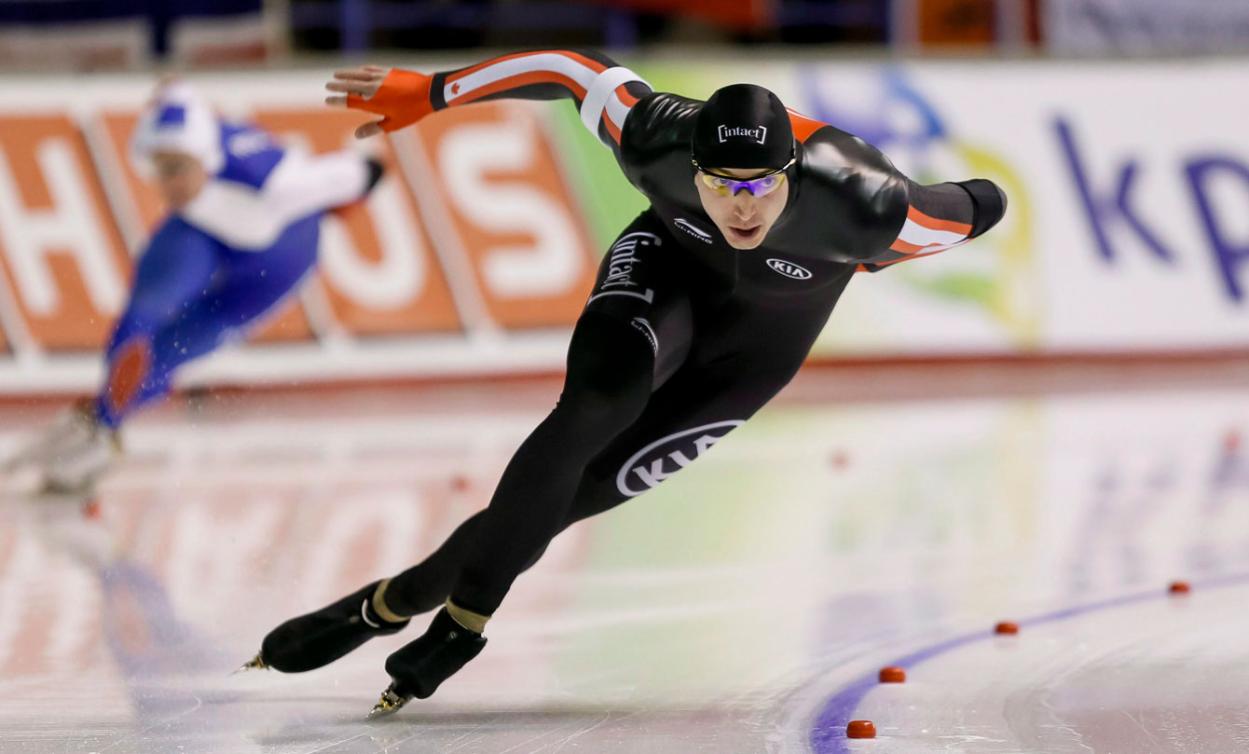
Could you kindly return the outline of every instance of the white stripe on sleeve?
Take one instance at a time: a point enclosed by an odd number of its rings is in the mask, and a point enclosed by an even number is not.
[[[558,53],[539,53],[501,61],[466,75],[444,85],[443,98],[448,105],[482,87],[513,76],[538,71],[548,71],[560,74],[575,81],[584,89],[588,90],[598,72],[574,59]]]
[[[950,245],[965,240],[967,235],[951,231],[928,228],[907,218],[899,234],[898,239],[913,245],[926,247],[932,245]]]
[[[598,75],[588,89],[580,110],[581,119],[586,128],[597,137],[599,133],[598,128],[605,109],[618,128],[622,128],[630,110],[613,94],[620,85],[635,81],[646,84],[642,78],[632,71],[624,67],[617,66],[609,69]]]

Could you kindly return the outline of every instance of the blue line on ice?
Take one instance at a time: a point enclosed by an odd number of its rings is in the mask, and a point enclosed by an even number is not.
[[[844,728],[853,717],[855,710],[871,690],[880,685],[875,671],[853,680],[827,699],[816,718],[810,733],[811,749],[817,754],[848,754],[850,750]],[[1166,589],[1159,588],[1067,608],[1034,616],[1018,622],[1021,628],[1059,622],[1093,613],[1170,597]],[[881,664],[885,666],[897,666],[910,670],[922,663],[951,651],[973,643],[993,639],[996,635],[991,631],[978,631],[949,639],[920,649],[902,657]],[[1249,582],[1249,573],[1215,578],[1193,583],[1195,592],[1211,589],[1239,585]]]

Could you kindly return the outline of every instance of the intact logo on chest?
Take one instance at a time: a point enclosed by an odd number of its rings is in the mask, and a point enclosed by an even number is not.
[[[788,261],[776,258],[770,258],[765,261],[771,269],[781,275],[796,280],[806,280],[810,279],[814,276],[810,271],[799,265]]]

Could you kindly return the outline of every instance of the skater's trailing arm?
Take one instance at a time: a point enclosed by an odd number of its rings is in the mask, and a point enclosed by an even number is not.
[[[328,104],[366,110],[384,116],[379,120],[361,126],[356,133],[361,138],[402,128],[435,111],[465,104],[498,99],[575,100],[583,123],[598,138],[615,149],[619,144],[623,125],[631,107],[652,88],[636,74],[597,51],[541,50],[504,55],[464,68],[425,75],[414,71],[367,66],[336,72],[327,89],[341,94],[327,98]]]

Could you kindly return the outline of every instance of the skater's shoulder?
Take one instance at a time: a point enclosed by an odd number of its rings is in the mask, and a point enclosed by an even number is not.
[[[287,151],[267,132],[253,125],[244,123],[221,123],[221,143],[224,159],[222,167],[215,179],[244,185],[256,190],[261,190]]]
[[[890,194],[905,186],[905,179],[885,155],[861,138],[828,124],[811,121],[795,128],[795,136],[800,143],[800,161],[803,183],[807,186],[824,186],[846,199],[860,198],[865,201],[878,201],[884,192]]]
[[[655,151],[679,146],[687,151],[695,119],[702,106],[702,101],[665,92],[653,92],[640,98],[631,109],[622,134],[621,149],[645,155]]]
[[[807,118],[791,111],[791,122],[794,126],[795,138],[802,144],[807,164],[813,169],[842,173],[860,170],[894,172],[895,168],[886,156],[862,138],[829,124]]]

